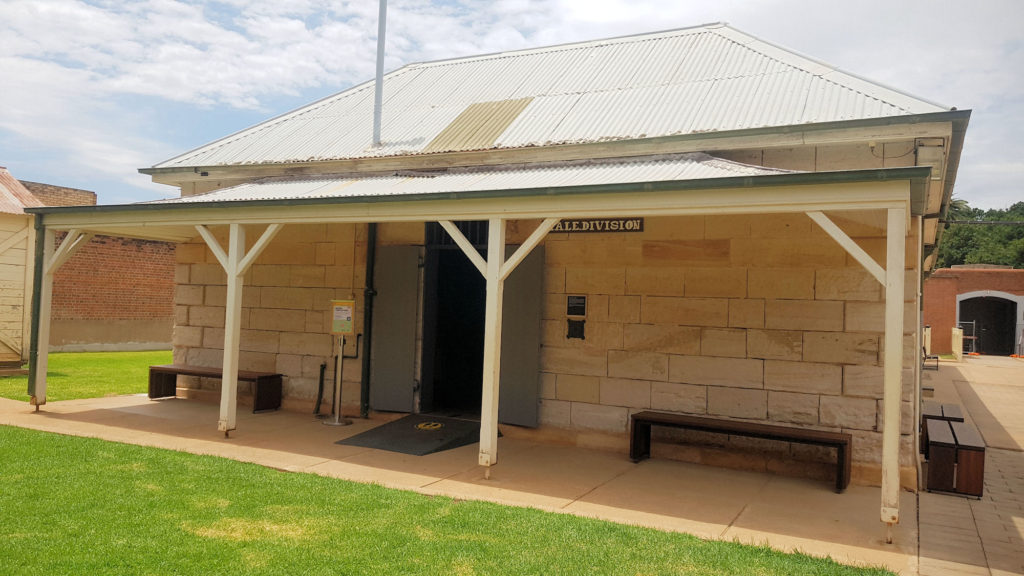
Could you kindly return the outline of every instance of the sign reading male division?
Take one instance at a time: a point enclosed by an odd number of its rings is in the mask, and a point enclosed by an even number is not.
[[[563,219],[551,229],[551,232],[594,233],[625,232],[644,232],[644,218],[601,218],[599,219]]]
[[[354,332],[354,318],[355,300],[331,300],[332,314],[331,334],[336,335],[352,335]]]

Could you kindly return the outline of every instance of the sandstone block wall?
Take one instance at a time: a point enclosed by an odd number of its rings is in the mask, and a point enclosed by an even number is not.
[[[543,333],[541,421],[547,425],[626,437],[629,413],[646,409],[752,420],[846,431],[855,435],[854,456],[863,480],[872,481],[881,459],[884,298],[882,286],[804,214],[723,217],[647,218],[644,234],[551,234],[547,240],[547,277]],[[908,239],[904,328],[904,466],[913,466],[912,412],[916,318],[915,236]],[[829,215],[879,261],[884,263],[884,215]],[[566,296],[587,296],[586,339],[567,338]],[[765,469],[785,464],[770,461],[774,449],[787,456],[828,462],[830,455],[791,446],[768,450],[736,440],[737,447],[759,451]],[[677,456],[697,460],[729,456],[705,451],[698,457],[692,448],[679,448]]]
[[[311,411],[318,389],[320,365],[326,363],[324,402],[329,407],[334,381],[333,354],[337,343],[330,333],[330,301],[336,299],[356,298],[357,323],[362,320],[366,246],[365,225],[285,225],[244,277],[239,364],[242,369],[277,372],[284,374],[285,408]],[[174,302],[175,325],[173,338],[175,362],[213,366],[222,364],[227,276],[202,239],[178,245]],[[347,359],[344,365],[342,400],[347,410],[358,409],[360,372],[360,360]],[[179,378],[179,385],[204,390],[219,390],[220,381],[194,378]],[[360,353],[353,338],[347,338],[345,355]],[[250,246],[260,236],[251,230],[246,236]],[[222,245],[227,246],[226,234],[215,230]]]

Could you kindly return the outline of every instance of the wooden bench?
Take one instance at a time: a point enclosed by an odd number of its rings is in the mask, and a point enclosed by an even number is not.
[[[929,419],[926,425],[928,432],[929,456],[928,463],[927,486],[928,491],[950,492],[980,498],[983,493],[985,445],[983,439],[974,427],[963,421],[956,421]]]
[[[650,454],[652,426],[663,426],[708,432],[800,443],[837,448],[835,490],[840,493],[848,487],[851,474],[852,438],[850,434],[730,420],[647,411],[635,413],[631,417],[631,433],[630,458],[635,462],[648,458]]]
[[[922,421],[922,437],[920,450],[924,455],[926,460],[929,459],[929,430],[927,424],[928,420],[940,420],[952,422],[964,422],[964,417],[962,411],[959,405],[955,404],[942,404],[932,401],[923,402],[921,415]]]
[[[150,399],[175,396],[177,376],[182,375],[222,379],[223,373],[221,368],[175,364],[150,366],[148,395]],[[238,370],[238,381],[248,381],[253,382],[253,413],[280,409],[282,396],[282,374]]]

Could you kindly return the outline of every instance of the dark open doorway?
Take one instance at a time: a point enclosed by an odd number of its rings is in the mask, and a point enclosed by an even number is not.
[[[479,415],[482,395],[481,385],[483,366],[483,339],[485,315],[485,281],[474,265],[441,227],[432,223],[427,226],[425,271],[422,385],[420,410],[456,416]],[[459,222],[455,223],[468,239],[483,252],[486,246],[487,222]]]
[[[978,353],[988,355],[1011,355],[1014,350],[1014,340],[1015,324],[1017,315],[1016,302],[998,297],[983,296],[960,301],[959,317],[961,322],[975,321],[975,332],[976,338],[975,349]]]
[[[439,281],[437,288],[437,319],[434,335],[434,351],[433,398],[435,411],[466,411],[478,413],[480,409],[485,305],[485,285],[483,277],[469,260],[460,250],[438,249],[437,268]]]
[[[456,417],[478,417],[481,411],[483,370],[483,343],[486,306],[486,284],[480,272],[438,223],[428,223],[426,230],[426,246],[424,275],[421,382],[418,411]],[[499,409],[498,419],[501,423],[533,427],[538,425],[541,314],[545,258],[543,246],[536,246],[505,280],[502,322]],[[454,222],[465,237],[483,256],[486,251],[488,226],[486,221]],[[518,246],[510,244],[506,246],[505,259],[512,255]]]

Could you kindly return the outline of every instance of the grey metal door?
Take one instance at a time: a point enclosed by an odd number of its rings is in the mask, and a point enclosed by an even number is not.
[[[413,412],[414,406],[417,307],[420,248],[416,246],[384,246],[377,249],[375,267],[375,287],[378,292],[374,302],[373,335],[370,387],[370,405],[372,409],[384,411]]]
[[[531,427],[538,427],[541,318],[541,308],[543,300],[544,246],[537,246],[518,266],[505,281],[502,322],[501,369],[499,391],[499,421],[503,423]],[[509,254],[515,250],[509,247]]]

